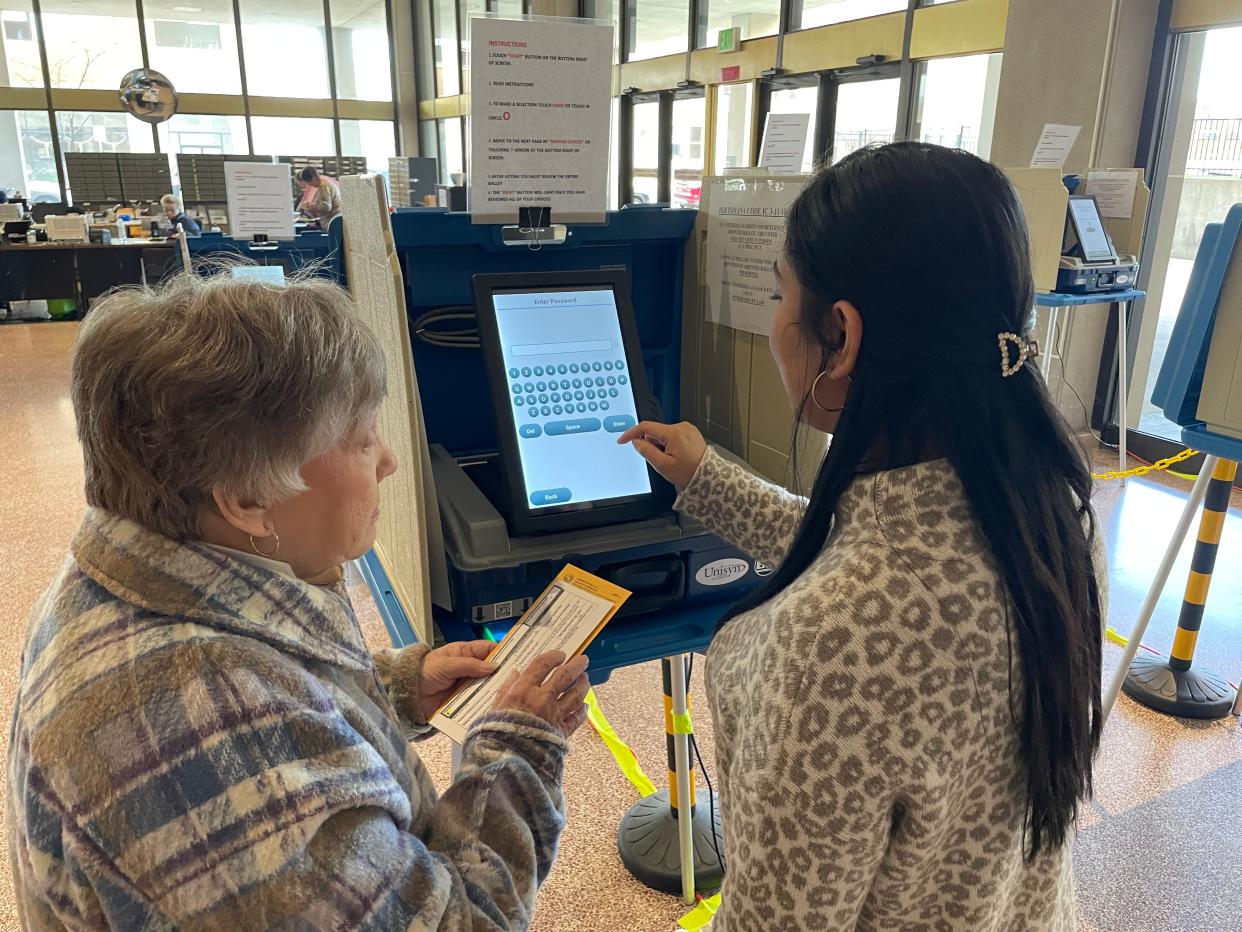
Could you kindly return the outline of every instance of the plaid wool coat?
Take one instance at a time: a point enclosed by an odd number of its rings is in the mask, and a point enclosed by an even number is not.
[[[522,713],[493,713],[468,736],[459,777],[440,799],[405,734],[424,725],[417,700],[425,648],[369,654],[342,586],[317,586],[276,574],[201,544],[175,542],[97,509],[88,512],[60,574],[34,610],[23,658],[9,754],[8,835],[19,916],[26,930],[319,929],[513,930],[527,928],[537,889],[552,865],[563,820],[560,786],[566,743],[549,725]]]

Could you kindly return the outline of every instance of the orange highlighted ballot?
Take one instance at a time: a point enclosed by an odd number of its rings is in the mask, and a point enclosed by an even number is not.
[[[457,742],[462,743],[472,724],[492,709],[497,695],[513,671],[524,670],[537,656],[558,649],[569,658],[584,651],[630,596],[631,592],[568,564],[522,616],[487,659],[498,667],[492,676],[466,683],[431,717],[430,724]]]

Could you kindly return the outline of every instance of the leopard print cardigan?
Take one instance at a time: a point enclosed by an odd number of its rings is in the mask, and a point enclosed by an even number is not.
[[[708,653],[707,687],[714,724],[728,874],[712,932],[793,932],[797,930],[1069,930],[1075,923],[1070,849],[1048,850],[1030,864],[1023,860],[1024,774],[1009,696],[1018,674],[1009,661],[1008,598],[957,476],[944,460],[858,477],[841,499],[830,538],[818,558],[778,596],[727,624]],[[791,543],[806,503],[710,450],[677,506],[756,559],[778,564]]]

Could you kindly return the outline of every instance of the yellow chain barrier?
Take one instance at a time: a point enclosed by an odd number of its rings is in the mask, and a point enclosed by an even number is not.
[[[1170,467],[1197,455],[1199,451],[1187,448],[1171,457],[1162,459],[1153,464],[1145,464],[1123,471],[1111,471],[1092,474],[1092,478],[1099,481],[1106,481],[1117,480],[1139,476],[1156,471],[1169,471],[1174,475],[1184,478],[1194,479],[1183,474],[1171,472]]]

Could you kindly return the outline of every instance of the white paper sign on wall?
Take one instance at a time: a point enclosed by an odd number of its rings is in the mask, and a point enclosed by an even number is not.
[[[471,139],[469,185],[470,209],[473,223],[516,223],[520,207],[549,207],[551,223],[603,221],[607,205],[612,69],[612,25],[574,22],[528,21],[475,18],[471,20]]]

